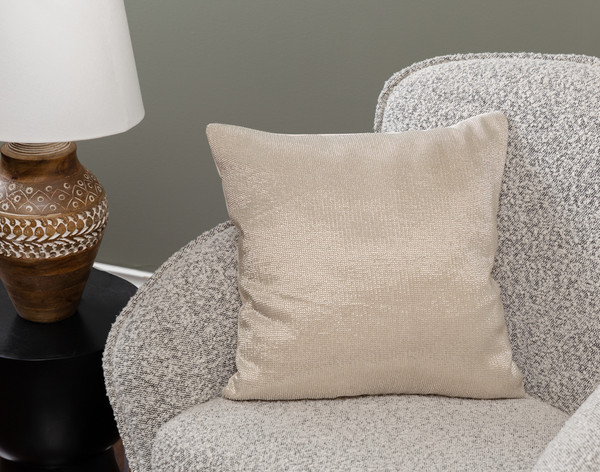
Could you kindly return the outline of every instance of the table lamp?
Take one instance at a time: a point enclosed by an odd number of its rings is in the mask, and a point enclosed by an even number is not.
[[[19,315],[33,322],[54,322],[69,317],[75,313],[101,241],[108,214],[105,191],[94,175],[78,162],[75,141],[96,138],[124,132],[143,120],[144,112],[123,0],[0,0],[0,141],[5,141],[0,150],[0,277]]]

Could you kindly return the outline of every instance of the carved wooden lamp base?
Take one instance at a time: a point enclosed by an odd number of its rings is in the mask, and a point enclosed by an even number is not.
[[[34,144],[6,143],[1,147],[0,176],[0,277],[19,315],[28,320],[38,322],[52,322],[67,318],[75,313],[101,241],[108,215],[108,209],[105,191],[94,175],[81,165],[77,159],[75,142],[64,143]]]

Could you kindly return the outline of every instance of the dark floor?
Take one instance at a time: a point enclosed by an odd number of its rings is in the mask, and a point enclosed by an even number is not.
[[[113,447],[114,452],[117,463],[121,472],[129,472],[129,470],[125,456],[124,451],[123,445],[120,439]],[[0,472],[2,472],[2,468],[0,465]]]

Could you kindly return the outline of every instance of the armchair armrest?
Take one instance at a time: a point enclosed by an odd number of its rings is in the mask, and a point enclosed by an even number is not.
[[[229,221],[203,234],[173,255],[134,296],[113,325],[105,348],[103,364],[107,389],[132,472],[149,471],[152,444],[156,431],[166,422],[187,408],[216,397],[235,370],[235,350],[237,334],[237,314],[241,304],[237,287],[237,230]]]
[[[533,472],[596,472],[600,470],[600,385],[596,389],[565,424],[556,436],[548,445],[536,463]]]

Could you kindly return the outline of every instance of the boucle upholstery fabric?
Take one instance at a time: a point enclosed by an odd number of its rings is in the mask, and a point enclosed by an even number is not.
[[[104,355],[104,367],[107,389],[132,472],[150,471],[151,445],[158,427],[185,409],[219,395],[223,387],[235,370],[234,359],[237,330],[237,315],[241,304],[236,283],[237,270],[236,253],[237,230],[228,221],[203,234],[172,256],[134,296],[118,318],[110,333]]]
[[[237,371],[222,392],[226,399],[284,400],[399,393],[430,394],[476,398],[512,398],[524,396],[522,376],[512,359],[499,288],[490,276],[497,246],[497,208],[506,153],[507,123],[501,112],[475,116],[447,128],[399,133],[292,135],[269,133],[231,125],[213,124],[206,129],[210,146],[221,177],[229,214],[240,233],[238,241],[238,284],[242,302],[238,326]]]
[[[567,415],[553,407],[533,398],[505,400],[470,400],[429,396],[377,396],[327,400],[260,402],[235,402],[224,399],[215,399],[187,410],[163,426],[157,434],[152,453],[152,470],[156,472],[236,471],[245,472],[300,472],[393,471],[397,472],[466,471],[530,471],[540,453],[566,420]]]
[[[526,54],[473,54],[441,57],[416,64],[394,75],[387,83],[379,99],[374,130],[386,132],[446,126],[466,117],[494,110],[502,111],[509,120],[509,144],[498,218],[499,248],[493,275],[500,285],[515,362],[524,374],[526,391],[568,412],[572,412],[589,396],[600,379],[600,205],[598,195],[598,177],[600,173],[600,60],[586,56]]]
[[[533,472],[596,472],[600,471],[600,385],[566,423],[555,438],[550,442],[538,460]]]
[[[241,304],[236,286],[236,230],[229,222],[204,234],[171,257],[137,293],[113,326],[105,351],[104,366],[108,392],[125,446],[132,472],[151,471],[151,450],[156,431],[169,420],[190,407],[220,395],[220,391],[235,370],[234,359],[237,330],[237,314]],[[516,307],[508,306],[507,317],[513,343],[513,352],[527,369],[526,386],[548,398],[561,399],[559,393],[570,388],[563,379],[558,390],[552,381],[552,376],[570,376],[568,362],[573,361],[575,368],[572,378],[578,398],[572,401],[573,405],[583,402],[588,385],[593,385],[594,369],[589,367],[590,379],[586,380],[580,372],[588,354],[591,359],[598,354],[597,333],[589,320],[579,319],[569,322],[568,317],[572,310],[557,319],[547,316],[549,303],[544,303],[544,310],[532,309],[545,320],[536,321],[533,315],[514,317]],[[530,109],[516,112],[520,122],[526,121],[541,141],[544,126],[554,131],[546,140],[551,149],[561,149],[554,139],[564,142],[565,151],[581,143],[590,143],[590,149],[597,149],[597,125],[584,129],[577,123],[594,123],[585,101],[569,98],[575,108],[581,107],[587,118],[577,118],[578,112],[568,113],[566,121],[559,112],[556,118],[566,131],[562,133],[544,119],[536,127],[526,114],[533,113],[541,119],[545,109],[541,104],[563,100],[564,92],[548,90],[542,97],[531,91],[539,100],[538,105],[530,99]],[[566,69],[557,77],[568,76],[570,66],[575,80],[588,69],[597,67],[598,60],[578,56],[501,55],[479,55],[492,70],[504,71],[506,58],[524,59],[523,73],[534,74],[535,80],[525,84],[518,77],[518,60],[510,77],[501,80],[511,90],[520,83],[525,88],[509,102],[515,109],[527,89],[547,86],[557,74],[548,77],[537,74],[535,64],[546,67],[548,62],[558,61],[557,67]],[[589,426],[597,431],[595,413],[599,407],[597,393],[582,408],[583,413],[574,421],[566,424],[558,439],[548,446],[540,461],[541,471],[552,470],[544,458],[555,445],[563,457],[558,464],[567,464],[571,450],[576,460],[582,452],[575,447],[562,447],[572,434],[583,441],[587,436],[576,432],[578,421],[589,418]],[[588,273],[587,259],[583,259],[573,267],[581,267],[581,278],[591,287],[582,300],[568,299],[578,311],[593,304],[590,299],[597,290]],[[542,336],[551,334],[551,324],[573,327],[571,336],[543,343]],[[513,139],[509,146],[508,172],[514,172],[516,150],[526,148],[530,144]],[[544,191],[549,196],[566,189],[564,183],[554,189],[555,174],[562,174],[556,169],[548,175],[551,179]],[[501,196],[501,227],[507,229],[506,205],[516,204],[515,199],[504,203]],[[575,231],[577,244],[589,248],[596,241]],[[521,361],[538,347],[543,350],[535,363],[525,364]],[[460,78],[445,73],[436,86],[447,87]],[[571,89],[582,90],[586,95],[592,79],[575,84],[567,79]],[[514,296],[524,290],[516,287],[509,294],[508,301],[528,300],[523,296]],[[470,105],[471,93],[466,89],[461,93],[465,102],[476,114],[479,107]],[[599,159],[589,157],[589,149],[585,145],[580,149],[590,167]],[[590,192],[582,192],[579,200],[568,191],[566,202],[582,202]],[[379,111],[385,111],[386,96],[394,87],[385,87]],[[482,85],[475,92],[483,102],[488,90]],[[515,243],[525,251],[534,249],[530,243],[524,244],[517,239]],[[429,64],[450,62],[452,58],[437,58]],[[539,165],[546,161],[536,144]],[[507,244],[509,236],[500,234],[500,245]],[[600,469],[589,456],[590,471]],[[424,443],[426,436],[414,430],[413,434]],[[533,347],[527,347],[526,338],[533,334]],[[568,349],[561,355],[552,351],[564,346]],[[410,100],[406,104],[419,110],[420,105]],[[455,56],[458,63],[473,56]],[[492,427],[497,418],[490,417],[487,426]],[[519,131],[512,123],[509,136]],[[547,116],[556,115],[557,111],[550,107]],[[478,68],[475,75],[490,76]],[[543,289],[538,276],[532,281]],[[514,221],[518,229],[527,222]],[[449,461],[457,455],[448,450]],[[416,69],[427,68],[427,63],[421,63]],[[593,108],[595,94],[588,98]],[[571,401],[565,401],[566,409],[571,409]],[[541,375],[541,382],[530,377]],[[563,237],[564,229],[554,237]],[[557,303],[562,311],[566,303]],[[489,82],[490,90],[499,93]],[[590,222],[590,216],[579,221]],[[522,198],[531,198],[528,191]],[[506,268],[499,271],[506,277]],[[551,356],[546,363],[542,356]],[[481,401],[467,400],[475,405]],[[520,267],[509,264],[518,272]],[[572,168],[565,162],[565,170]],[[575,211],[580,219],[582,211]],[[556,361],[561,367],[552,367]],[[183,470],[177,466],[170,470]]]

